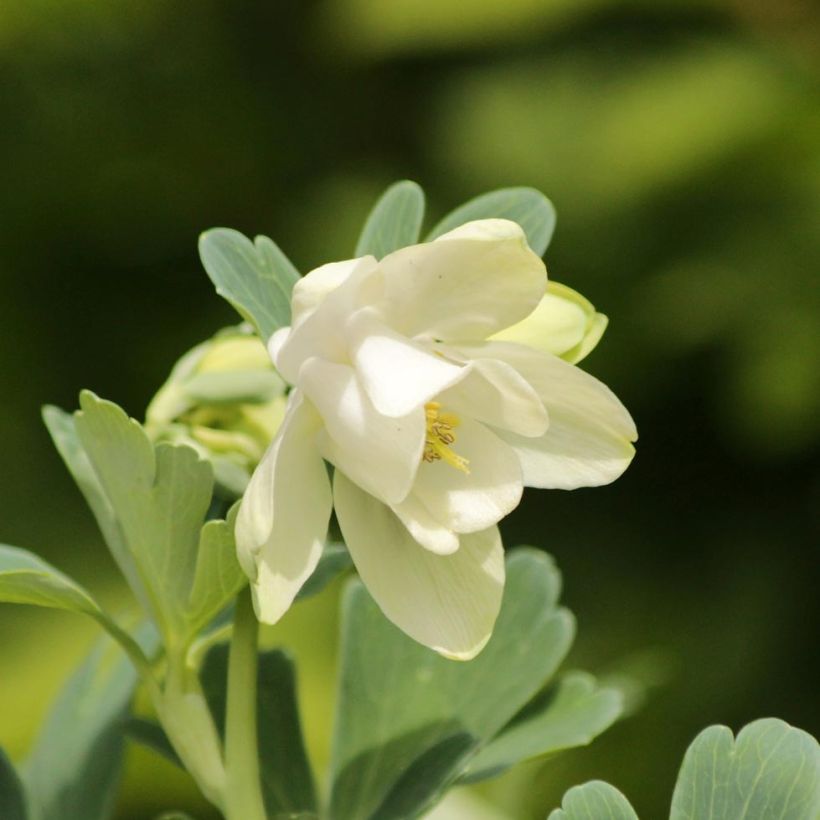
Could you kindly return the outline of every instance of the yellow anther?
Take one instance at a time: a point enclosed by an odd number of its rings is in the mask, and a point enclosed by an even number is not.
[[[453,431],[461,422],[455,414],[447,412],[441,412],[439,402],[430,402],[425,405],[426,427],[426,433],[425,446],[422,458],[427,463],[442,461],[465,473],[469,473],[468,460],[457,454],[451,449],[451,445],[455,443],[456,437]]]

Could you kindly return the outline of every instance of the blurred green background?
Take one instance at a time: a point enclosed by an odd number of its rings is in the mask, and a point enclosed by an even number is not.
[[[543,818],[568,786],[594,776],[609,780],[629,794],[642,817],[663,817],[684,747],[701,727],[776,715],[817,734],[817,549],[820,519],[820,14],[811,0],[330,0],[305,2],[143,0],[5,0],[0,7],[0,286],[0,414],[0,541],[35,549],[116,605],[123,597],[94,524],[50,443],[38,413],[46,401],[73,409],[79,387],[89,387],[139,416],[178,354],[235,318],[213,291],[195,255],[198,232],[217,224],[272,236],[302,270],[351,255],[359,227],[375,197],[392,180],[410,176],[427,189],[431,219],[474,194],[513,183],[537,186],[555,201],[560,222],[546,261],[552,277],[584,292],[612,320],[604,342],[584,366],[614,388],[636,417],[641,435],[635,464],[613,487],[569,493],[533,492],[506,524],[506,543],[530,542],[553,552],[565,574],[565,601],[580,619],[573,662],[603,674],[640,667],[663,682],[636,716],[616,726],[590,748],[530,766],[482,789],[515,819]],[[61,680],[93,639],[94,628],[76,619],[8,606],[0,611],[0,744],[21,757]],[[295,608],[269,638],[294,644],[302,661],[301,691],[312,755],[320,766],[327,757],[335,638],[334,594]],[[171,805],[210,817],[184,778],[145,754],[131,754],[119,818],[146,818]]]

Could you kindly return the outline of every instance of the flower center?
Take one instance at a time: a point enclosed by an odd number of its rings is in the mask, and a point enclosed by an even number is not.
[[[461,422],[455,414],[441,411],[439,402],[430,402],[425,405],[426,427],[426,434],[424,451],[422,456],[423,462],[432,463],[438,461],[443,461],[461,472],[469,474],[468,460],[457,454],[450,447],[456,440],[454,430]]]

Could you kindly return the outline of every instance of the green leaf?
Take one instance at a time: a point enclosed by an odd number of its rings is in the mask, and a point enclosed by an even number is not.
[[[124,741],[124,725],[137,682],[137,675],[131,662],[106,638],[97,644],[88,658],[64,686],[47,718],[24,770],[24,779],[32,820],[65,820],[71,818],[102,820],[111,816],[115,794],[121,775]],[[156,644],[156,635],[146,627],[137,639],[149,653]]]
[[[258,671],[258,702],[257,711],[259,754],[262,791],[266,809],[270,817],[284,817],[317,816],[317,803],[313,777],[303,741],[297,701],[294,665],[290,658],[279,649],[260,653]],[[202,686],[217,727],[224,735],[228,656],[228,645],[218,644],[207,653],[201,672]]]
[[[556,220],[555,210],[549,199],[535,189],[524,187],[514,187],[494,191],[474,198],[445,216],[432,230],[425,239],[429,241],[470,221],[491,218],[504,218],[518,223],[524,229],[529,246],[538,255],[542,257],[548,246],[554,231]]]
[[[623,697],[616,689],[598,688],[594,677],[584,672],[574,672],[566,675],[529,704],[493,739],[471,761],[464,780],[472,782],[493,776],[522,761],[566,749],[586,745],[613,724],[622,715]]]
[[[317,567],[298,593],[296,599],[299,600],[310,597],[320,592],[338,576],[352,567],[352,560],[346,546],[342,543],[328,542],[325,546]]]
[[[122,646],[139,669],[147,672],[148,664],[146,658],[134,641],[105,613],[87,591],[67,576],[35,555],[22,549],[0,544],[0,602],[22,604],[58,609],[92,617]]]
[[[257,236],[254,243],[238,231],[217,227],[202,234],[199,241],[199,251],[202,262],[219,295],[226,299],[244,318],[255,326],[261,338],[266,341],[278,328],[289,325],[291,313],[290,300],[293,286],[299,278],[299,273],[275,243],[267,237]]]
[[[424,193],[416,183],[409,180],[404,180],[394,184],[387,189],[377,202],[367,218],[355,250],[355,256],[374,255],[378,260],[398,249],[415,244],[418,240],[425,209]]]
[[[81,411],[74,416],[78,436],[114,514],[138,575],[138,589],[144,591],[148,609],[163,633],[166,645],[187,640],[203,616],[204,601],[211,603],[210,596],[202,593],[202,583],[195,589],[198,620],[190,621],[190,608],[198,571],[207,579],[213,578],[213,563],[223,560],[217,549],[225,546],[224,532],[214,527],[201,529],[210,505],[213,486],[213,468],[189,446],[164,443],[153,446],[141,426],[113,403],[101,400],[88,391],[81,393]],[[200,558],[200,537],[205,540],[205,556]]]
[[[2,749],[0,749],[0,817],[4,820],[27,820],[28,816],[24,788],[15,768]]]
[[[724,820],[728,818],[742,818],[746,820],[816,820],[820,812],[820,748],[816,740],[808,734],[777,719],[762,719],[748,725],[734,738],[730,729],[723,726],[713,726],[700,733],[687,750],[674,793],[670,820]]]
[[[360,582],[352,581],[343,599],[342,660],[332,760],[331,818],[383,819],[416,817],[440,798],[444,790],[464,771],[470,756],[485,746],[551,677],[571,645],[575,627],[571,614],[557,606],[561,579],[551,560],[541,552],[523,549],[514,551],[508,559],[505,597],[493,637],[477,659],[464,663],[447,660],[411,640],[385,619]]]
[[[550,813],[548,820],[638,820],[636,813],[622,793],[610,785],[600,781],[593,781],[571,788],[564,796],[561,809],[556,809]],[[721,820],[731,820],[728,815]]]

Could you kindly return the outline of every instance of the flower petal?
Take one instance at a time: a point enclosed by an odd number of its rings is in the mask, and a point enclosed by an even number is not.
[[[423,462],[418,471],[412,493],[423,503],[434,519],[458,533],[475,532],[494,525],[519,504],[523,488],[521,469],[518,458],[512,448],[484,425],[467,417],[461,417],[459,426],[455,428],[455,440],[451,450],[468,460],[469,473],[464,473],[442,460],[429,463]]]
[[[413,639],[450,658],[468,660],[478,654],[489,639],[500,608],[504,582],[503,548],[496,526],[475,534],[461,536],[459,549],[451,555],[437,555],[417,544],[392,511],[337,472],[334,479],[334,497],[338,519],[346,542],[361,579],[386,616]]]
[[[408,530],[411,536],[426,549],[438,554],[444,555],[454,553],[459,547],[458,536],[435,519],[420,500],[412,492],[400,504],[392,505],[392,510]]]
[[[524,233],[519,225],[509,220],[489,219],[470,222],[430,242],[400,249],[382,259],[379,265],[384,274],[385,302],[383,306],[388,324],[408,336],[423,336],[444,341],[461,341],[482,340],[523,319],[534,310],[545,291],[547,278],[543,262],[527,245]]]
[[[291,326],[298,325],[314,310],[321,304],[328,295],[339,287],[358,269],[362,267],[363,260],[369,260],[368,256],[360,258],[325,264],[311,271],[296,282],[293,288],[291,300],[292,315]]]
[[[453,409],[457,414],[470,416],[479,421],[526,436],[541,436],[546,431],[549,420],[543,403],[535,390],[514,368],[503,362],[490,359],[473,359],[464,379],[441,394],[438,400],[441,404]]]
[[[353,314],[346,328],[350,354],[364,388],[379,413],[389,416],[402,416],[423,405],[443,390],[465,377],[470,368],[452,363],[387,327],[372,308],[365,308]]]
[[[622,474],[634,456],[632,442],[638,438],[633,420],[626,409],[608,387],[580,369],[554,356],[511,343],[490,342],[469,349],[459,348],[466,354],[489,356],[505,361],[516,369],[539,393],[549,413],[550,425],[545,435],[539,438],[527,438],[500,431],[502,438],[513,446],[520,457],[526,486],[567,489],[607,484]]]
[[[322,553],[332,506],[332,495],[326,468],[316,446],[315,437],[321,423],[319,416],[298,391],[293,391],[282,427],[254,473],[241,503],[235,530],[238,557],[243,569],[250,578],[256,613],[261,622],[274,623],[286,612],[298,591],[314,570]]]
[[[352,367],[312,358],[306,361],[299,372],[299,383],[322,417],[325,426],[318,436],[319,448],[323,456],[362,487],[387,503],[398,503],[406,497],[413,483],[423,451],[425,436],[425,412],[421,406],[405,416],[387,417],[376,410],[362,387]]]

